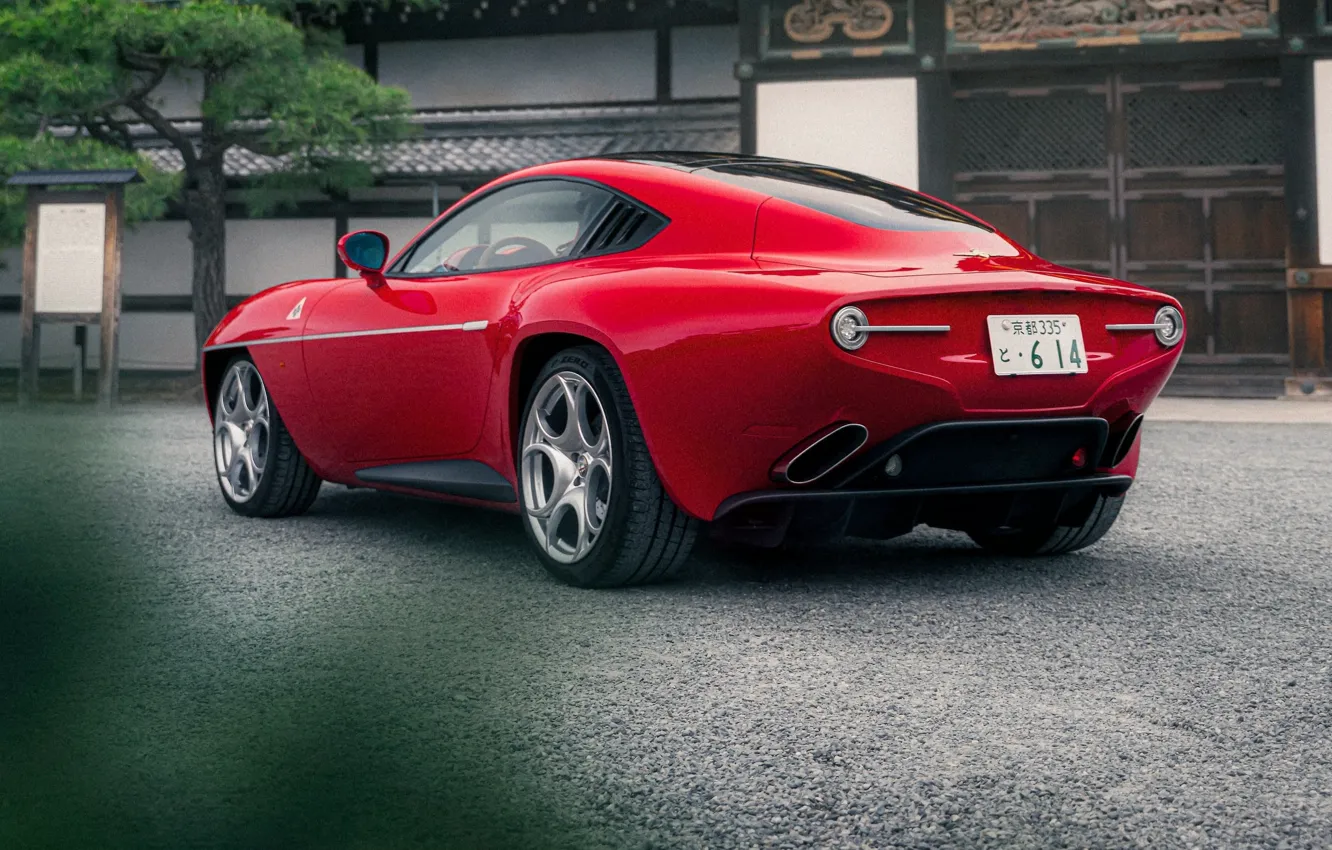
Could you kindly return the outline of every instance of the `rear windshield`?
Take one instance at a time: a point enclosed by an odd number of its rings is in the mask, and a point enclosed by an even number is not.
[[[883,230],[904,231],[994,231],[978,221],[918,193],[862,175],[829,168],[788,163],[733,163],[698,169],[695,173],[788,201],[862,225]]]

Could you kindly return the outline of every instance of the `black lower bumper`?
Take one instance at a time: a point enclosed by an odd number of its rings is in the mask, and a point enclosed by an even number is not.
[[[790,503],[910,500],[932,497],[998,496],[1036,492],[1117,495],[1127,491],[1133,480],[1129,475],[1094,474],[1075,477],[1049,480],[865,490],[767,490],[738,494],[722,501],[713,519],[719,519],[750,505]]]
[[[773,547],[785,542],[820,542],[841,536],[886,539],[906,534],[919,525],[966,531],[1003,527],[1035,527],[1079,524],[1089,516],[1100,496],[1117,496],[1130,489],[1132,477],[1113,474],[1090,474],[1052,479],[927,486],[907,486],[889,489],[771,490],[742,493],[725,500],[719,507],[711,527],[713,536],[760,547]]]
[[[806,486],[786,486],[737,494],[723,501],[714,515],[714,533],[764,545],[776,545],[784,539],[815,539],[842,535],[877,538],[896,537],[921,524],[966,531],[1002,527],[1037,527],[1078,524],[1093,510],[1099,497],[1120,495],[1131,487],[1132,477],[1108,472],[1137,437],[1130,417],[1114,424],[1098,417],[1054,417],[1034,419],[969,420],[931,423],[906,430],[848,458]]]

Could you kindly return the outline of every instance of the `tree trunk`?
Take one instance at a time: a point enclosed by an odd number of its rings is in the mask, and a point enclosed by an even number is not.
[[[199,349],[227,312],[225,284],[226,186],[220,158],[216,165],[202,164],[190,178],[191,185],[185,193],[185,207],[190,226],[190,237],[193,247],[192,289],[196,342]]]

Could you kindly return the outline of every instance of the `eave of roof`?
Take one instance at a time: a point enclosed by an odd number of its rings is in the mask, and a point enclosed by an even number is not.
[[[403,180],[476,181],[545,162],[642,151],[699,151],[734,152],[739,150],[739,106],[734,99],[666,104],[640,104],[420,111],[410,121],[421,128],[420,136],[365,150],[360,158],[372,164],[381,179],[396,182]],[[227,152],[223,165],[228,178],[242,180],[284,169],[287,158],[266,156],[236,146]],[[172,172],[182,169],[182,155],[144,124],[129,125],[137,148],[158,168]],[[197,137],[201,128],[197,119],[172,122],[187,136]],[[266,119],[245,123],[257,131],[266,127]]]

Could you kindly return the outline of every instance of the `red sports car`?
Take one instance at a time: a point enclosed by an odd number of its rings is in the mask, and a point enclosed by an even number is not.
[[[337,243],[341,258],[360,278],[299,281],[273,287],[240,304],[220,324],[204,346],[203,380],[214,429],[217,473],[224,498],[237,513],[266,518],[302,513],[324,481],[444,499],[516,512],[547,570],[570,585],[606,587],[662,580],[679,570],[704,523],[716,536],[763,547],[847,535],[889,539],[922,524],[964,531],[983,548],[1009,554],[1065,553],[1093,544],[1113,525],[1137,469],[1142,416],[1174,369],[1186,334],[1179,302],[1156,290],[1048,263],[962,210],[914,191],[841,170],[790,161],[727,154],[645,153],[541,164],[500,178],[458,202],[391,259],[387,237],[372,231],[351,232]]]

